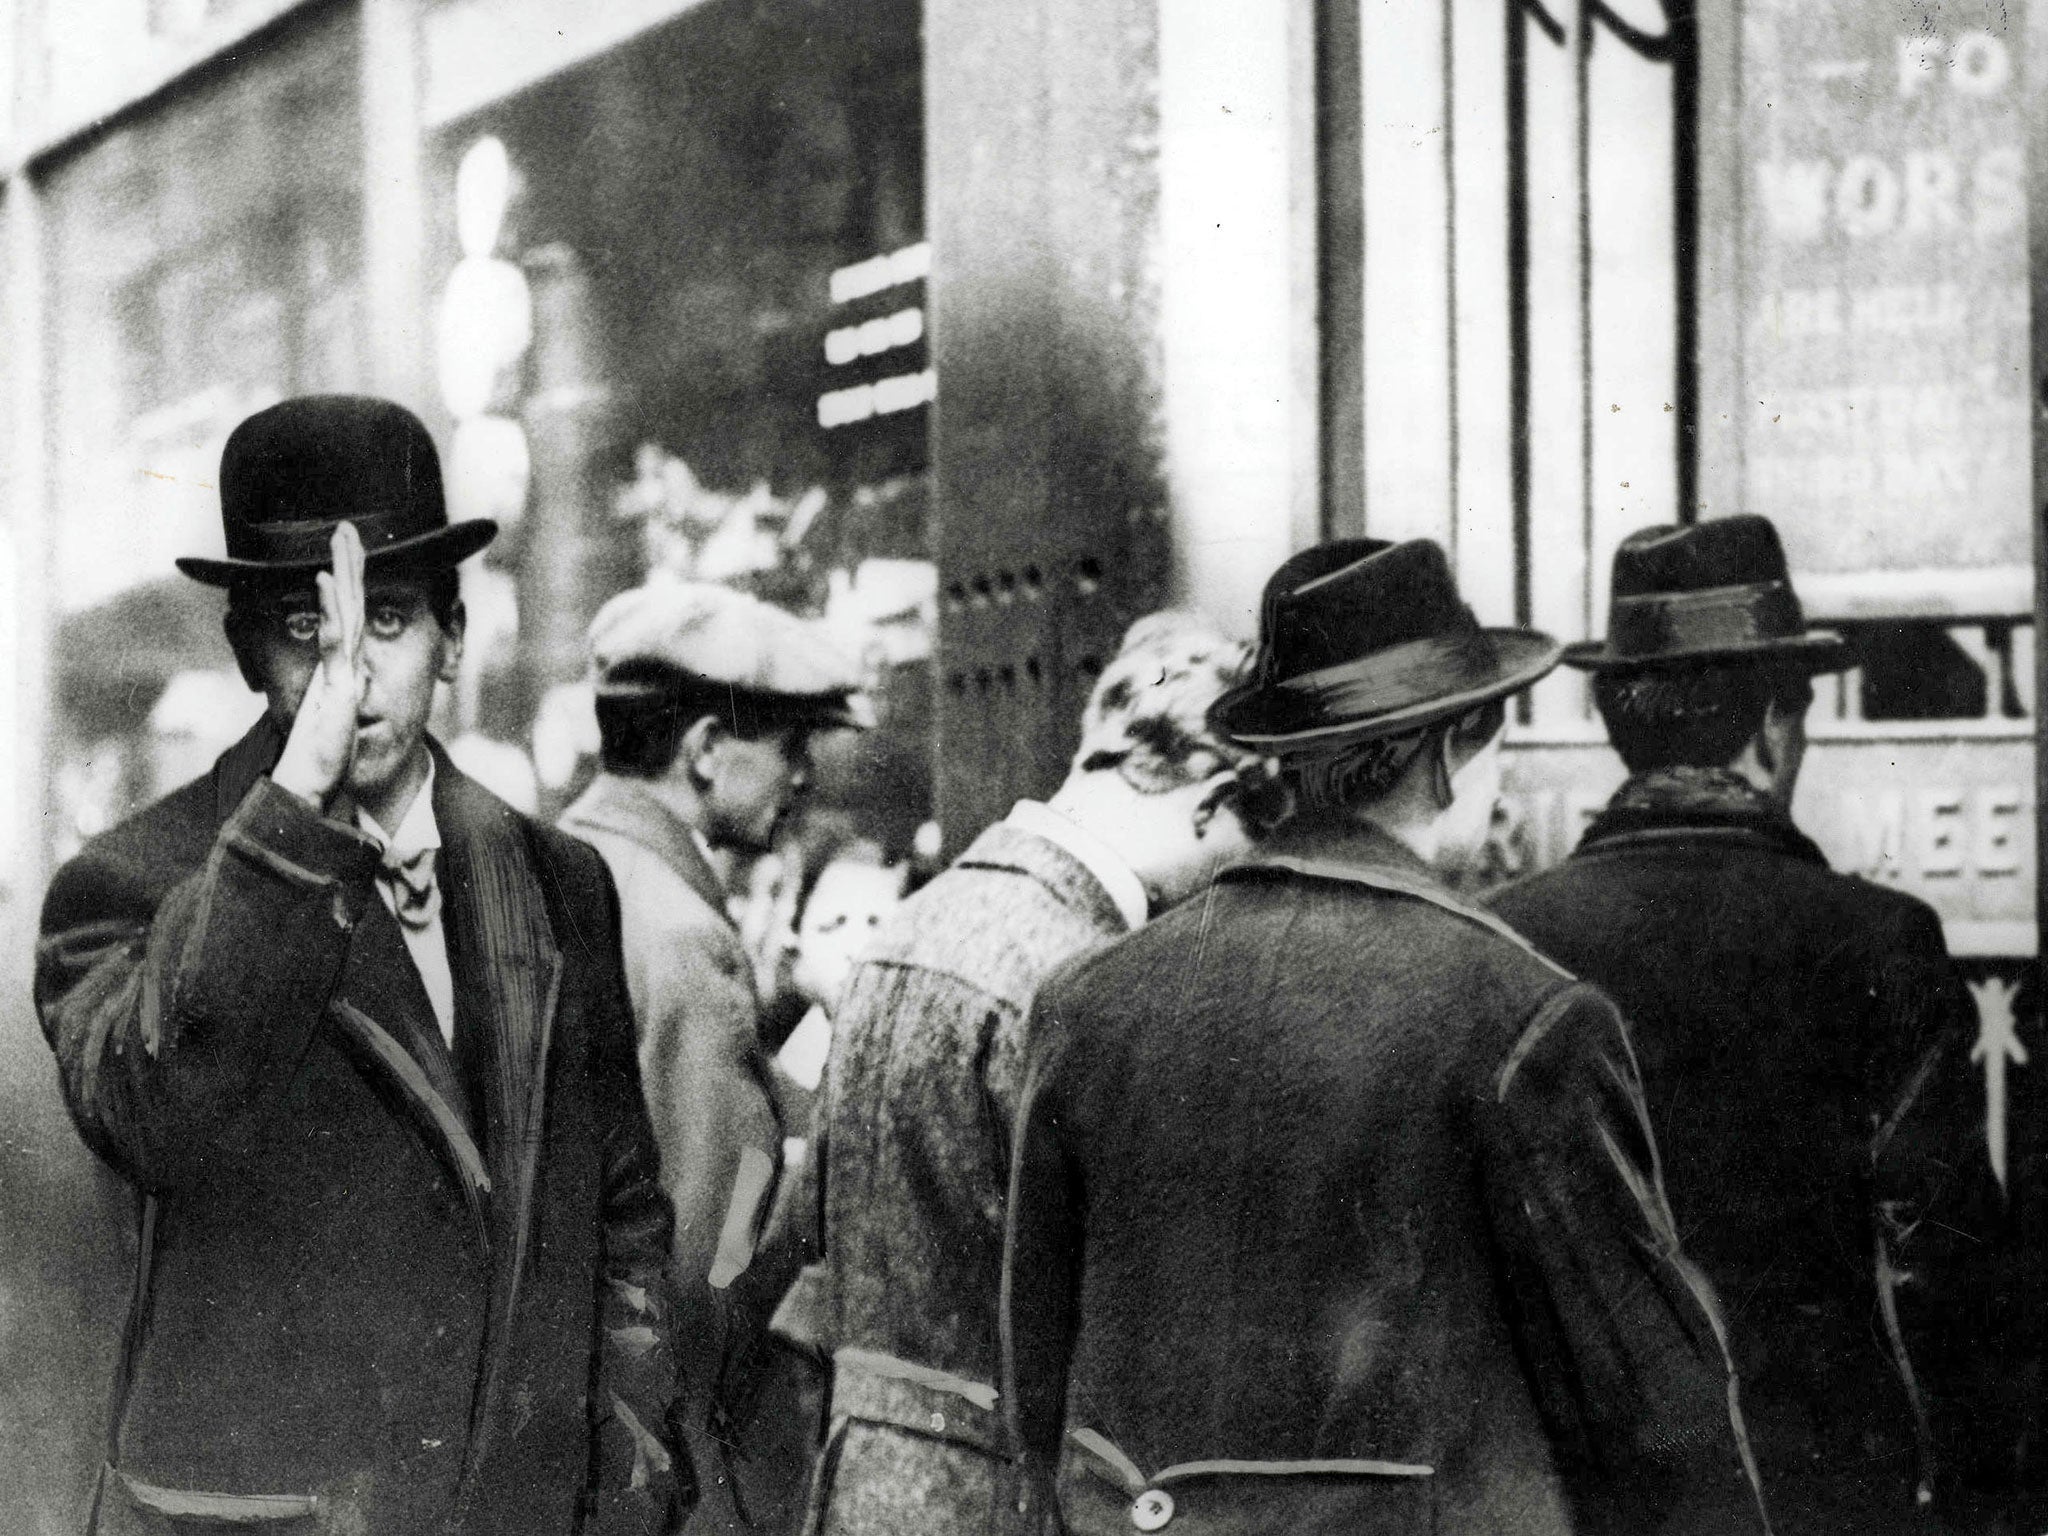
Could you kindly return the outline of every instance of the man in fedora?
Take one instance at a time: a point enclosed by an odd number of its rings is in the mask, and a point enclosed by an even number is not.
[[[1294,556],[1267,583],[1255,677],[1217,702],[1210,719],[1226,741],[1278,760],[1279,794],[1258,847],[1198,898],[1052,978],[1034,1004],[1018,1127],[1004,1274],[1005,1387],[1033,1464],[1055,1476],[1069,1531],[1552,1533],[1665,1529],[1677,1514],[1702,1531],[1758,1529],[1712,1297],[1679,1249],[1625,1028],[1613,1005],[1434,881],[1429,863],[1479,844],[1497,791],[1504,701],[1552,670],[1559,648],[1541,633],[1478,627],[1434,543],[1342,540]]]
[[[44,908],[35,998],[80,1133],[138,1192],[140,1250],[95,1518],[105,1536],[206,1530],[562,1536],[581,1530],[661,1536],[688,1495],[689,1471],[669,1440],[673,1371],[664,1276],[671,1219],[641,1092],[613,886],[596,853],[517,814],[460,774],[425,732],[436,684],[453,677],[464,627],[454,566],[493,537],[488,521],[448,526],[434,444],[413,415],[379,399],[309,396],[254,414],[229,436],[219,474],[228,558],[180,560],[186,574],[227,591],[226,632],[245,679],[267,699],[263,718],[205,775],[97,839],[56,875]]]
[[[1839,637],[1806,628],[1773,525],[1744,515],[1631,533],[1615,552],[1608,638],[1567,648],[1565,662],[1591,672],[1593,698],[1630,775],[1563,865],[1496,893],[1492,908],[1550,956],[1613,994],[1631,1020],[1673,1207],[1693,1256],[1735,1307],[1735,1352],[1754,1441],[1774,1506],[1792,1530],[1857,1532],[1901,1529],[1991,1455],[1998,1389],[1981,1368],[1992,1330],[1999,1199],[1971,1055],[1976,1019],[1932,911],[1915,898],[1834,872],[1790,818],[1814,677],[1853,664]]]
[[[1024,1021],[1038,982],[1070,956],[1133,930],[1204,884],[1215,863],[1243,851],[1244,837],[1231,804],[1251,755],[1223,746],[1204,725],[1206,710],[1242,672],[1246,649],[1185,614],[1160,613],[1138,620],[1091,692],[1070,774],[1046,802],[1023,801],[900,909],[853,972],[838,1012],[810,1167],[822,1173],[822,1261],[805,1275],[777,1321],[834,1363],[828,1428],[807,1529],[856,1536],[996,1536],[1044,1529],[1023,1485],[997,1403],[997,1309],[1012,1114],[1020,1085]]]
[[[676,1218],[673,1253],[683,1327],[678,1338],[684,1382],[706,1393],[716,1387],[732,1317],[731,1286],[748,1269],[781,1165],[784,1136],[802,1131],[781,1123],[760,1038],[753,969],[710,859],[714,851],[768,852],[807,781],[810,736],[867,723],[857,671],[816,625],[739,591],[711,584],[670,582],[637,587],[608,600],[589,628],[602,771],[558,824],[602,853],[619,888],[627,980],[638,1022],[641,1071]],[[692,1443],[709,1449],[699,1430],[702,1401],[690,1413]],[[715,1518],[715,1495],[699,1518]]]

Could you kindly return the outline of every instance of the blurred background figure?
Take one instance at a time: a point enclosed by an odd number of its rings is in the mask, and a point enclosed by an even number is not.
[[[726,889],[712,866],[716,853],[757,854],[770,849],[808,783],[810,734],[855,723],[855,672],[818,627],[740,592],[709,584],[665,582],[623,592],[599,610],[589,637],[602,770],[559,824],[599,848],[618,884],[627,975],[639,1031],[643,1082],[662,1155],[662,1180],[676,1207],[674,1266],[686,1338],[700,1346],[682,1364],[700,1399],[688,1409],[688,1429],[702,1450],[702,1413],[726,1347],[727,1289],[750,1264],[781,1165],[785,1127],[760,1041],[753,967],[729,913]]]
[[[794,957],[790,975],[792,986],[811,1006],[776,1055],[777,1064],[801,1088],[815,1092],[822,1078],[831,1039],[831,1024],[839,999],[854,967],[907,895],[911,871],[908,865],[887,863],[881,846],[865,839],[848,842],[818,871],[803,896],[794,931]],[[807,1117],[791,1124],[808,1126]]]

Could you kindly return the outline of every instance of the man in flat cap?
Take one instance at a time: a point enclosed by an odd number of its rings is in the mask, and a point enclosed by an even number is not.
[[[1840,637],[1806,628],[1775,530],[1764,517],[1744,515],[1632,532],[1615,552],[1608,638],[1566,648],[1566,663],[1592,672],[1592,695],[1630,775],[1564,864],[1495,894],[1493,909],[1554,958],[1611,992],[1632,1020],[1672,1202],[1692,1254],[1732,1303],[1736,1355],[1757,1456],[1787,1529],[1850,1533],[1914,1529],[1953,1510],[1998,1459],[1999,1398],[2020,1390],[2019,1360],[1998,1350],[1999,1193],[1973,1049],[1978,1023],[1933,911],[1912,897],[1834,872],[1788,814],[1803,759],[1813,677],[1854,664]]]
[[[1081,1536],[1121,1533],[1620,1533],[1759,1530],[1710,1297],[1689,1270],[1665,1205],[1625,1028],[1614,1007],[1432,880],[1428,862],[1482,840],[1497,787],[1505,701],[1554,667],[1559,648],[1543,634],[1478,626],[1434,543],[1343,540],[1297,554],[1266,585],[1257,671],[1209,712],[1218,737],[1278,761],[1277,793],[1247,805],[1261,840],[1196,900],[1069,966],[1039,989],[1029,1025],[1003,1277],[1004,1396],[1035,1467],[1056,1475],[1061,1528]]]
[[[619,593],[600,610],[589,631],[602,759],[600,775],[558,823],[600,851],[620,888],[628,985],[638,1021],[641,1073],[663,1159],[663,1181],[677,1212],[673,1249],[684,1327],[679,1333],[686,1384],[709,1391],[721,1367],[732,1284],[747,1267],[780,1169],[783,1135],[760,1039],[752,969],[711,862],[712,850],[767,851],[807,780],[807,741],[812,732],[861,723],[857,673],[815,624],[722,585],[670,582]]]
[[[308,396],[252,415],[229,437],[219,473],[228,558],[180,560],[186,574],[227,591],[226,632],[245,679],[267,699],[264,717],[202,777],[97,839],[57,874],[44,908],[35,1000],[81,1135],[139,1191],[139,1263],[94,1519],[103,1536],[224,1529],[505,1536],[667,1532],[690,1493],[690,1471],[669,1437],[675,1378],[664,1268],[671,1222],[640,1085],[613,883],[596,853],[517,814],[459,773],[425,731],[437,684],[454,676],[464,627],[455,565],[493,537],[488,521],[448,525],[435,446],[414,416],[379,399]]]
[[[1091,693],[1071,774],[1047,802],[1023,801],[900,910],[852,973],[838,1013],[810,1162],[822,1180],[822,1261],[801,1278],[777,1325],[833,1361],[829,1432],[808,1515],[810,1530],[895,1536],[924,1532],[979,1536],[1039,1530],[996,1402],[998,1285],[1012,1115],[1019,1087],[1024,1020],[1038,982],[1071,955],[1131,931],[1202,884],[1214,865],[1244,847],[1231,802],[1246,755],[1222,746],[1203,725],[1205,710],[1238,676],[1247,652],[1184,614],[1140,619]]]

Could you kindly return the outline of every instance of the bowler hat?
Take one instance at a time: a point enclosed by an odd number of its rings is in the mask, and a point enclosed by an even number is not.
[[[1738,514],[1686,526],[1652,526],[1629,534],[1614,553],[1607,638],[1567,646],[1563,661],[1582,670],[1653,669],[1715,661],[1750,659],[1783,662],[1819,674],[1853,665],[1853,655],[1841,636],[1807,629],[1775,525],[1760,515]]]
[[[1301,552],[1281,565],[1264,587],[1258,656],[1251,680],[1221,696],[1208,715],[1217,734],[1250,750],[1274,754],[1396,735],[1449,719],[1527,687],[1555,668],[1561,648],[1549,636],[1529,630],[1482,628],[1458,595],[1445,555],[1433,541],[1338,540]]]
[[[708,582],[657,582],[619,593],[605,603],[591,622],[588,637],[597,694],[614,697],[672,693],[674,684],[694,682],[746,697],[758,712],[819,726],[865,727],[873,723],[856,666],[815,620],[803,619],[750,594]]]
[[[175,562],[183,573],[209,585],[225,586],[250,578],[306,576],[331,564],[331,536],[343,520],[353,523],[363,542],[367,569],[452,566],[485,547],[498,531],[494,521],[477,519],[450,526],[446,512],[439,458],[428,431],[412,413],[386,399],[317,394],[290,399],[248,417],[231,432],[222,454],[219,483],[227,558],[181,557]]]

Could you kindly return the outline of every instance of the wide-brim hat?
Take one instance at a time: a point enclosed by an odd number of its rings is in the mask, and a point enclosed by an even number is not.
[[[1854,652],[1841,635],[1807,628],[1776,529],[1767,518],[1742,513],[1686,526],[1652,526],[1629,534],[1614,555],[1607,638],[1568,645],[1562,660],[1581,670],[1652,670],[1715,662],[1751,660],[1797,666],[1811,673],[1838,671],[1854,664]]]
[[[490,544],[498,528],[487,518],[449,524],[439,457],[427,428],[410,412],[392,402],[368,397],[328,395],[293,398],[248,417],[230,434],[222,455],[219,478],[226,558],[183,556],[175,562],[183,573],[208,585],[227,586],[253,579],[277,580],[309,576],[331,564],[331,538],[341,521],[353,523],[364,544],[366,571],[452,567]]]
[[[1277,755],[1397,735],[1450,719],[1526,688],[1555,668],[1562,648],[1550,636],[1528,629],[1482,628],[1459,596],[1443,550],[1432,541],[1337,540],[1302,552],[1281,565],[1265,586],[1258,653],[1252,679],[1221,696],[1208,715],[1218,735],[1251,751]]]

